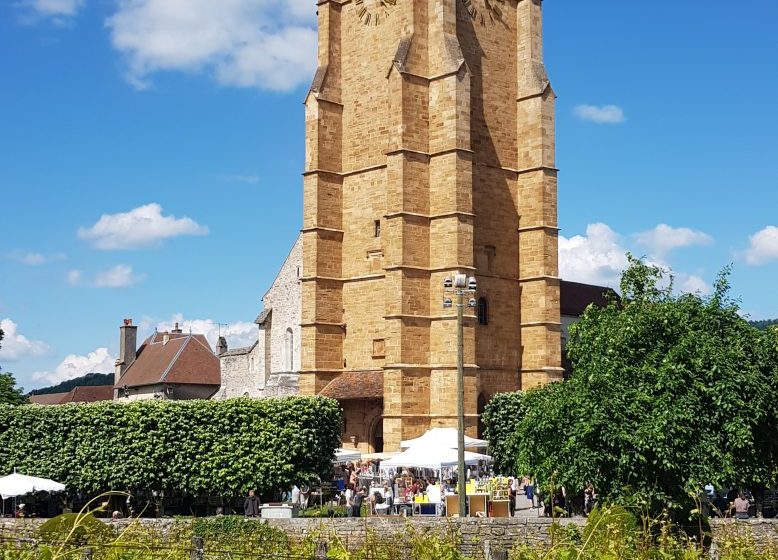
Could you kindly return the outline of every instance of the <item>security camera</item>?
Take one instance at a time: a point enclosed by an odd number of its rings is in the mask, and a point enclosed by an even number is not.
[[[477,285],[476,278],[471,276],[468,280],[468,289],[471,290],[476,290]]]
[[[469,307],[474,308],[477,306],[477,302],[476,299],[472,298],[470,300],[469,298],[468,305]]]
[[[452,299],[450,298],[445,298],[443,301],[443,307],[446,308],[451,308],[452,306]]]
[[[445,277],[443,281],[443,287],[446,288],[452,288],[453,286],[453,281],[451,277]]]

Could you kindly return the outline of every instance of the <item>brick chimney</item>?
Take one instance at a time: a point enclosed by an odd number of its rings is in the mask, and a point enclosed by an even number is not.
[[[179,323],[177,322],[176,321],[174,329],[171,330],[171,333],[174,334],[182,334],[182,330],[179,326]]]
[[[225,337],[221,336],[218,339],[216,347],[216,356],[220,356],[228,351],[228,345]]]
[[[120,328],[120,340],[119,355],[115,364],[115,384],[118,384],[121,378],[129,367],[135,361],[137,349],[137,326],[132,325],[132,319],[124,319],[123,324]]]

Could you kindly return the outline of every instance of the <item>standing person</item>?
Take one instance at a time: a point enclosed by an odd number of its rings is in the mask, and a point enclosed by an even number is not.
[[[509,479],[509,516],[514,518],[516,508],[517,488],[516,481]]]
[[[359,476],[356,468],[353,468],[351,471],[348,482],[352,487],[352,489],[355,489],[358,485]]]
[[[534,481],[531,479],[529,479],[525,486],[526,497],[530,502],[531,506],[529,507],[534,508]]]
[[[345,499],[346,513],[348,517],[352,517],[353,515],[354,495],[355,497],[354,487],[352,484],[348,484],[345,493]]]
[[[593,510],[595,497],[594,487],[590,482],[584,490],[584,513],[588,516],[591,512]]]
[[[747,519],[750,517],[749,513],[750,503],[745,497],[742,491],[738,493],[737,499],[736,497],[733,505],[735,512],[735,519]]]
[[[365,497],[365,491],[364,487],[360,487],[356,493],[353,498],[353,502],[351,516],[354,517],[361,517],[361,512],[363,501]]]
[[[301,493],[300,489],[296,483],[295,483],[290,493],[290,501],[293,508],[299,508],[301,501]]]
[[[250,518],[255,518],[259,516],[259,498],[255,494],[255,490],[251,489],[249,492],[244,504],[244,511],[245,517]]]

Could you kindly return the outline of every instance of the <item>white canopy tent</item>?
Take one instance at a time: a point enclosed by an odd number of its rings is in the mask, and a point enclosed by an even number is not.
[[[426,468],[438,471],[444,468],[456,467],[458,463],[458,450],[434,445],[415,445],[405,451],[387,460],[382,462],[380,466],[382,470],[387,469],[408,467],[409,468]],[[482,461],[487,462],[492,461],[490,456],[478,453],[465,451],[465,464],[470,466],[475,465]]]
[[[0,478],[0,496],[4,499],[21,496],[35,492],[61,492],[65,491],[65,485],[52,480],[14,473]]]
[[[417,446],[430,446],[454,449],[458,449],[458,430],[455,428],[432,428],[421,436],[410,440],[405,440],[401,442],[401,448],[411,448]],[[487,441],[470,437],[465,434],[465,448],[485,449],[488,445]]]
[[[338,448],[335,453],[335,463],[343,463],[347,462],[360,460],[362,456],[358,450],[354,449],[350,449]]]

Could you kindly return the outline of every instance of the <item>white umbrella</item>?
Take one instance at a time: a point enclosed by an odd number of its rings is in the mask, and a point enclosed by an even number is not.
[[[381,469],[400,468],[404,467],[413,468],[425,468],[437,470],[450,467],[456,467],[458,463],[458,453],[456,449],[431,445],[420,446],[416,445],[403,452],[381,463]],[[492,457],[483,454],[465,451],[465,465],[476,465],[481,461],[490,462]]]
[[[343,463],[351,461],[356,461],[361,459],[361,454],[358,450],[352,449],[348,449],[340,448],[335,451],[335,463]]]
[[[61,492],[65,490],[65,485],[48,479],[29,476],[16,473],[0,478],[0,496],[4,499],[20,496],[31,493],[40,491],[51,492]]]
[[[401,448],[410,448],[418,445],[423,446],[429,445],[454,449],[458,449],[458,430],[455,428],[432,428],[421,436],[414,439],[402,441]],[[485,448],[489,445],[487,441],[470,437],[465,435],[464,440],[465,444],[465,448]]]

